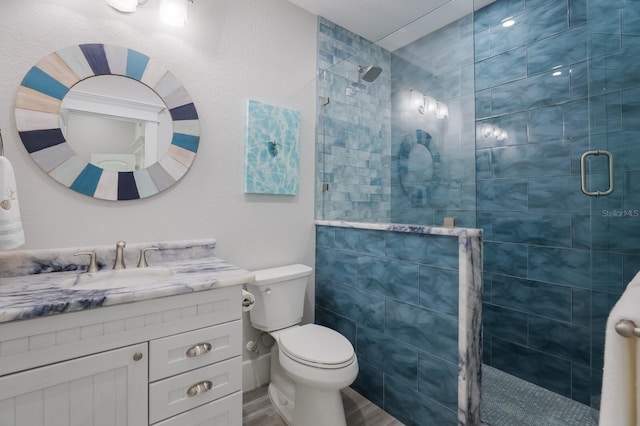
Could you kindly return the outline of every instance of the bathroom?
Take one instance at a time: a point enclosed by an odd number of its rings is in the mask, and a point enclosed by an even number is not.
[[[520,109],[487,110],[487,96],[505,89],[514,94],[524,91],[523,86],[507,85],[526,76],[526,64],[518,55],[532,39],[496,52],[483,51],[490,29],[506,16],[563,7],[569,34],[559,44],[576,42],[576,56],[571,58],[572,73],[611,73],[595,60],[587,67],[587,46],[620,61],[620,40],[631,43],[636,32],[621,26],[624,2],[589,1],[595,6],[587,11],[586,1],[498,0],[493,8],[474,17],[476,23],[484,21],[488,27],[473,29],[473,20],[465,24],[470,37],[463,40],[461,61],[469,86],[456,96],[430,91],[429,85],[410,88],[449,104],[449,120],[428,119],[437,129],[428,131],[436,138],[456,117],[456,106],[476,109],[464,120],[460,140],[474,144],[452,153],[458,166],[445,191],[436,186],[428,193],[446,198],[433,210],[425,192],[408,200],[398,176],[394,130],[411,124],[393,121],[390,108],[410,99],[394,89],[389,72],[397,59],[365,44],[341,58],[352,67],[346,71],[356,109],[362,109],[360,97],[376,95],[385,98],[387,111],[386,158],[380,158],[380,182],[389,181],[390,190],[381,197],[383,216],[369,210],[365,202],[342,210],[361,213],[358,217],[326,209],[329,194],[336,194],[341,182],[323,180],[325,136],[337,136],[323,131],[321,96],[330,96],[329,109],[339,104],[317,73],[319,66],[332,73],[338,66],[322,63],[321,24],[316,16],[285,0],[192,2],[188,24],[181,28],[166,27],[157,20],[159,1],[150,0],[133,14],[118,13],[101,1],[66,0],[28,0],[3,4],[0,20],[3,29],[0,118],[5,154],[14,165],[27,244],[19,250],[111,245],[120,239],[137,242],[216,239],[216,255],[249,271],[284,264],[301,263],[321,268],[328,248],[327,235],[337,231],[314,226],[315,219],[442,225],[444,217],[455,217],[457,226],[484,230],[484,362],[523,377],[563,395],[595,408],[598,404],[606,315],[640,266],[637,248],[627,246],[637,233],[633,217],[611,221],[617,238],[604,237],[594,222],[601,211],[635,210],[638,203],[628,199],[581,199],[580,186],[568,196],[564,191],[578,176],[580,154],[589,149],[606,149],[600,142],[623,146],[623,158],[632,156],[624,141],[613,137],[636,129],[627,114],[634,112],[634,99],[622,104],[620,87],[593,99],[588,112],[578,100],[587,98],[576,91],[597,90],[598,79],[590,87],[571,87],[570,97],[544,102],[519,121]],[[16,92],[25,74],[38,60],[61,48],[82,43],[105,43],[132,48],[165,65],[179,79],[196,104],[200,119],[201,142],[193,166],[178,183],[157,196],[135,201],[115,202],[89,198],[62,186],[41,171],[20,143],[13,112]],[[300,111],[299,193],[295,196],[268,196],[243,193],[246,105],[248,98]],[[315,320],[343,331],[358,326],[345,311],[333,312],[326,308],[326,289],[311,276],[305,302],[305,321]],[[383,372],[364,356],[355,389],[384,406]],[[244,355],[244,388],[266,383],[264,372],[269,366],[264,353]],[[455,260],[447,255],[424,265],[448,282],[455,279]],[[552,328],[554,340],[525,344],[519,327]],[[504,129],[517,146],[475,135],[476,128],[484,124]],[[375,82],[359,81],[358,65],[380,65],[382,73]],[[589,12],[611,17],[587,34],[579,33]],[[556,280],[547,267],[532,267],[536,265],[573,265]],[[527,158],[500,171],[490,159]],[[242,341],[256,340],[260,334],[245,321]],[[616,181],[633,187],[633,172],[625,168]],[[560,170],[550,185],[541,163]],[[567,72],[550,89],[555,94],[568,84]],[[528,365],[552,368],[555,374],[550,379]],[[529,135],[525,121],[546,123]],[[524,309],[533,299],[549,301],[533,310]],[[411,420],[389,406],[388,410],[409,425]],[[555,104],[576,105],[576,109],[554,110]],[[511,63],[490,63],[495,56]],[[322,182],[329,183],[329,191],[321,193]],[[546,25],[534,20],[536,32]],[[635,7],[625,8],[633,19]],[[526,236],[510,230],[521,227]],[[452,192],[461,202],[451,203]],[[596,52],[595,59],[609,58]],[[394,211],[396,201],[403,208]]]

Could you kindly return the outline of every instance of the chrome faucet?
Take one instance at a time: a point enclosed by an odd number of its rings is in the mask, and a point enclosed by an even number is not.
[[[126,245],[125,241],[118,241],[116,244],[116,256],[114,262],[113,269],[117,270],[121,269],[125,269],[126,267],[124,260],[124,249]]]
[[[96,253],[94,252],[79,252],[74,254],[75,256],[80,255],[89,255],[90,257],[89,265],[87,267],[87,272],[90,273],[94,273],[99,271],[96,260]]]
[[[155,247],[148,247],[140,250],[140,255],[139,260],[137,266],[139,268],[144,268],[149,266],[146,256],[147,251],[154,250],[159,250],[159,248]]]

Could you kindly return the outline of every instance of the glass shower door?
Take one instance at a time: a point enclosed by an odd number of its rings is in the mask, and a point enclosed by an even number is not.
[[[600,400],[606,320],[611,309],[619,298],[627,284],[640,269],[640,60],[640,9],[633,1],[589,0],[587,13],[589,41],[588,56],[589,143],[582,155],[581,168],[583,192],[589,197],[590,209],[588,221],[582,216],[574,217],[574,226],[584,227],[584,233],[590,254],[591,287],[590,292],[591,371],[577,371],[581,375],[591,375],[581,380],[590,380],[591,405],[597,409]]]

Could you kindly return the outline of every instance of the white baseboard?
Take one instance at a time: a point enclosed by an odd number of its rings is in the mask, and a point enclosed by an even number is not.
[[[255,359],[243,361],[243,392],[249,391],[269,383],[270,379],[270,352]]]

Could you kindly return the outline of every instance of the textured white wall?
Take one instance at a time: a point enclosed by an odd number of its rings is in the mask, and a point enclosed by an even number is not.
[[[135,242],[214,238],[218,241],[218,256],[248,269],[253,269],[297,262],[314,265],[315,238],[314,229],[314,139],[316,116],[316,17],[284,0],[196,0],[190,7],[189,23],[183,29],[165,27],[157,18],[160,0],[150,0],[134,14],[120,14],[100,0],[3,0],[0,5],[0,125],[5,142],[5,153],[14,165],[27,244],[20,249],[33,249],[111,244],[120,239]],[[16,90],[26,72],[41,58],[66,46],[96,42],[131,47],[163,63],[183,84],[195,102],[201,120],[202,132],[200,147],[193,167],[179,183],[163,193],[147,199],[125,202],[95,200],[65,188],[45,175],[31,159],[19,140],[13,113]],[[297,197],[244,195],[243,190],[243,151],[246,102],[249,98],[301,111],[300,191]],[[310,285],[305,309],[308,320],[312,316],[313,285]]]
[[[26,0],[18,2],[3,2],[0,6],[0,59],[0,126],[3,130],[6,154],[14,164],[27,242],[23,249],[48,248],[114,243],[119,238],[131,241],[153,241],[212,237],[218,239],[218,255],[247,268],[257,268],[284,262],[313,261],[313,178],[314,158],[316,18],[284,0],[196,0],[190,9],[190,21],[184,29],[164,27],[157,18],[159,0],[151,0],[132,15],[118,13],[100,0]],[[179,78],[194,100],[201,119],[202,131],[201,144],[193,167],[179,183],[167,191],[151,198],[127,202],[111,202],[92,199],[65,188],[46,176],[30,158],[22,146],[15,127],[13,108],[16,90],[28,69],[48,53],[70,45],[91,42],[101,42],[131,47],[165,64]],[[244,195],[243,190],[243,153],[245,106],[248,98],[300,110],[302,115],[300,193],[297,197]]]

